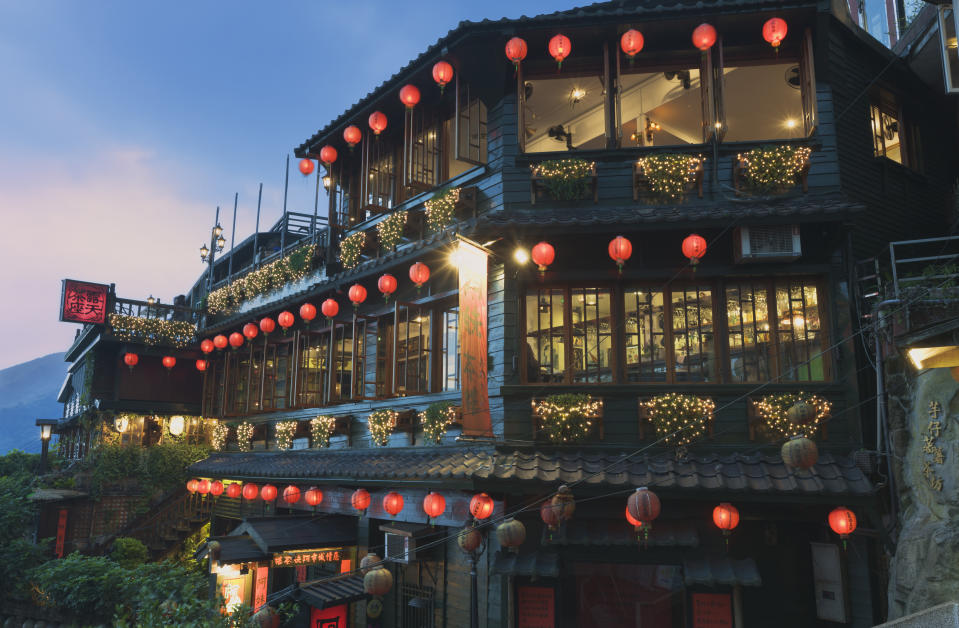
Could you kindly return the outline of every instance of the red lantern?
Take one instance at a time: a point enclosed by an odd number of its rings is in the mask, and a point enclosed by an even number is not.
[[[528,49],[526,41],[519,37],[512,37],[507,43],[505,49],[507,57],[514,65],[517,69],[521,61],[525,59]]]
[[[214,343],[209,339],[204,339],[200,344],[201,351],[206,354],[211,353],[214,349]]]
[[[265,501],[273,501],[277,496],[277,488],[273,485],[269,484],[265,484],[260,491],[261,498]]]
[[[225,348],[230,343],[225,335],[220,334],[215,336],[213,340],[214,345],[216,349],[221,350]]]
[[[634,517],[630,513],[628,505],[625,510],[625,516],[629,524],[633,526],[634,530],[638,532],[641,527],[642,527],[643,523]]]
[[[306,491],[305,495],[305,499],[307,503],[311,506],[315,507],[322,503],[324,495],[322,491],[316,487],[312,487]]]
[[[133,368],[138,362],[139,358],[137,354],[132,352],[128,352],[124,354],[124,363],[130,368],[131,372]]]
[[[238,332],[232,332],[229,337],[229,344],[235,349],[239,348],[244,344],[245,340],[244,335]]]
[[[659,516],[661,508],[661,504],[657,495],[645,487],[640,487],[628,498],[627,507],[629,514],[636,520],[642,522],[642,531],[644,534],[644,539],[648,539],[649,530],[653,521]]]
[[[334,146],[326,145],[321,148],[320,153],[320,160],[324,162],[328,166],[334,162],[335,162],[338,156],[338,153]]]
[[[713,509],[713,521],[718,528],[723,531],[724,535],[728,536],[733,529],[736,528],[740,520],[740,516],[737,508],[728,503],[721,503]]]
[[[855,514],[849,509],[845,507],[838,507],[831,511],[828,517],[829,525],[833,532],[839,535],[841,539],[845,540],[848,536],[854,532],[857,526],[857,520]]]
[[[623,51],[629,58],[631,63],[636,54],[637,54],[641,51],[644,45],[644,37],[638,30],[632,29],[628,29],[621,37],[621,48]]]
[[[203,372],[207,370],[208,366],[208,361],[203,359],[198,359],[195,364],[197,371]]]
[[[420,92],[417,87],[411,84],[407,84],[399,90],[399,97],[401,101],[407,108],[412,109],[419,103],[421,97]]]
[[[259,332],[259,329],[256,324],[252,323],[246,323],[242,329],[242,333],[247,339],[251,340],[255,339]]]
[[[621,274],[625,262],[631,257],[632,251],[632,246],[630,241],[626,238],[622,236],[617,236],[609,243],[608,250],[610,256],[617,265]]]
[[[187,481],[186,486],[187,490],[192,494],[196,492],[199,480],[194,478]]]
[[[570,54],[571,48],[571,43],[568,37],[561,34],[557,34],[550,39],[548,46],[549,53],[557,62],[560,68],[563,61]]]
[[[787,23],[781,18],[775,17],[766,21],[762,29],[763,37],[771,46],[778,49],[782,41],[785,37],[787,33]]]
[[[532,260],[536,263],[541,273],[544,273],[549,265],[552,264],[555,258],[555,251],[552,245],[544,241],[534,245],[531,254]]]
[[[300,160],[299,165],[299,170],[304,176],[308,176],[313,173],[315,166],[311,159],[304,158]]]
[[[692,36],[692,41],[695,47],[705,52],[715,44],[717,37],[716,29],[711,25],[707,23],[703,23],[694,30]]]
[[[293,485],[289,485],[284,489],[283,496],[283,500],[288,504],[294,504],[300,500],[301,494],[300,490],[297,486]]]
[[[215,497],[219,497],[224,491],[224,486],[222,482],[218,480],[210,482],[210,486],[209,493]]]
[[[547,526],[550,531],[556,531],[559,527],[561,523],[558,510],[552,503],[551,498],[542,502],[540,509],[540,515],[542,520]]]
[[[375,135],[379,135],[387,126],[387,119],[386,115],[379,111],[374,111],[369,117],[368,122]]]
[[[364,511],[369,507],[371,501],[371,497],[368,491],[362,488],[355,490],[351,497],[352,506],[357,510]]]
[[[389,492],[383,499],[382,504],[385,511],[389,514],[394,517],[402,511],[404,504],[404,499],[402,495],[396,492]]]
[[[242,493],[243,498],[249,501],[256,499],[259,494],[259,489],[256,484],[251,483],[243,484]]]
[[[344,139],[349,145],[351,149],[362,140],[362,132],[356,125],[351,125],[345,128],[343,134]]]
[[[348,291],[348,297],[353,304],[355,309],[357,307],[367,299],[367,290],[360,284],[353,284]]]
[[[170,370],[175,366],[176,362],[176,358],[171,356],[164,356],[162,359],[162,363],[164,367]]]
[[[682,247],[682,252],[690,261],[691,265],[696,266],[701,258],[705,255],[707,248],[706,240],[695,233],[688,236],[683,240]]]
[[[282,311],[278,316],[278,322],[281,327],[286,330],[293,325],[295,321],[294,317],[292,313],[288,311]]]
[[[202,495],[207,495],[210,491],[210,481],[206,479],[202,479],[197,482],[196,488],[196,492]]]
[[[490,517],[494,508],[494,501],[487,493],[480,493],[473,496],[470,502],[469,510],[472,516],[478,520],[483,520]]]
[[[383,295],[385,300],[388,302],[389,296],[397,290],[397,281],[395,277],[390,274],[383,274],[378,280],[377,285],[379,290]]]
[[[445,87],[453,78],[453,68],[447,61],[440,61],[433,65],[432,74],[434,80],[439,86],[442,92]]]
[[[227,497],[234,499],[239,498],[242,494],[243,485],[239,483],[235,482],[230,484],[226,488],[226,493]]]
[[[334,318],[338,314],[339,310],[339,306],[336,300],[332,298],[328,298],[322,303],[321,308],[323,315],[330,319]]]
[[[424,497],[423,506],[424,511],[430,519],[437,518],[444,513],[446,506],[445,498],[440,493],[430,492]]]
[[[300,307],[299,313],[301,318],[308,323],[315,319],[317,311],[315,306],[309,303],[305,303]]]
[[[276,323],[272,318],[268,317],[264,317],[259,323],[259,328],[264,334],[268,334],[274,331]]]
[[[421,262],[416,262],[410,267],[409,274],[411,280],[413,281],[417,288],[419,288],[430,278],[430,272],[428,266]]]

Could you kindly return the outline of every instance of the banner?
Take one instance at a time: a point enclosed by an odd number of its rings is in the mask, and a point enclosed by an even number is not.
[[[60,321],[94,324],[105,324],[107,311],[107,298],[110,286],[67,279],[63,279],[62,284],[60,315]]]
[[[269,568],[257,566],[255,574],[254,594],[253,607],[254,612],[259,610],[262,606],[266,604],[268,589],[268,582]]]
[[[487,303],[487,252],[461,239],[457,244],[456,259],[459,273],[459,343],[461,367],[462,415],[462,434],[467,435],[479,435],[492,436],[487,379]]]
[[[60,509],[59,514],[55,547],[55,554],[57,558],[62,558],[64,554],[64,550],[68,512],[68,509]]]
[[[555,598],[554,589],[550,587],[520,586],[517,590],[517,611],[519,628],[555,628]]]
[[[730,595],[724,594],[693,593],[692,597],[693,613],[693,628],[732,628],[733,624]]]

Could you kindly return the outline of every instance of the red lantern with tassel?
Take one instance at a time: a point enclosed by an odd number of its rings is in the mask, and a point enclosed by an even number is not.
[[[389,514],[394,517],[401,512],[404,506],[404,498],[399,492],[391,491],[383,498],[382,503],[383,509]]]
[[[201,372],[205,372],[208,367],[208,361],[203,359],[197,359],[195,365],[197,370]]]
[[[187,490],[192,494],[197,493],[197,487],[199,480],[195,478],[187,481],[186,486]]]
[[[389,296],[395,292],[397,288],[397,281],[395,277],[390,274],[384,274],[378,279],[377,286],[379,290],[384,296],[384,300],[388,302]]]
[[[228,346],[229,342],[226,336],[222,334],[219,334],[214,337],[213,341],[214,345],[217,350],[223,350]]]
[[[707,23],[703,23],[694,29],[692,36],[692,41],[695,47],[705,52],[715,44],[717,37],[716,29],[711,25]]]
[[[308,324],[314,320],[316,316],[317,312],[316,307],[309,303],[304,303],[300,308],[299,313],[301,318]]]
[[[763,38],[774,48],[778,49],[787,33],[787,23],[781,18],[775,17],[766,21],[762,30]]]
[[[285,331],[294,324],[295,320],[294,315],[288,311],[284,311],[279,314],[277,319],[279,324]]]
[[[276,498],[278,493],[277,489],[274,485],[270,484],[265,484],[260,491],[261,498],[265,501],[272,501]]]
[[[214,351],[215,347],[213,341],[209,339],[204,339],[200,344],[200,348],[203,353],[208,354]]]
[[[644,534],[644,542],[648,538],[649,530],[652,526],[652,522],[659,516],[661,509],[661,504],[657,495],[645,487],[640,487],[628,498],[627,507],[631,516],[642,523],[642,531]]]
[[[632,246],[630,241],[626,238],[622,236],[617,236],[609,243],[608,252],[610,256],[617,265],[620,275],[626,261],[631,257],[632,251]]]
[[[445,510],[446,506],[445,498],[440,494],[432,491],[426,495],[423,502],[423,510],[431,520],[441,516]]]
[[[386,115],[379,111],[374,111],[369,117],[368,122],[370,127],[377,136],[387,128],[387,119]]]
[[[271,317],[265,317],[259,321],[259,327],[262,332],[267,335],[275,330],[276,323]]]
[[[439,85],[441,93],[442,93],[446,85],[452,80],[454,71],[452,66],[447,61],[440,61],[433,65],[432,75],[435,82]]]
[[[631,64],[636,54],[641,51],[644,46],[644,37],[638,30],[632,29],[628,29],[621,37],[621,48],[628,57]]]
[[[257,337],[259,333],[259,329],[256,324],[252,323],[246,323],[242,329],[242,332],[245,337],[251,341]]]
[[[355,309],[367,299],[367,290],[360,284],[353,284],[348,291],[348,297],[352,303]]]
[[[124,362],[129,368],[132,372],[133,368],[138,364],[139,358],[137,354],[132,352],[125,353],[123,358]]]
[[[838,534],[843,544],[843,549],[846,549],[846,540],[850,534],[854,532],[857,526],[857,519],[854,513],[850,509],[841,506],[836,508],[829,513],[828,520],[830,527],[834,533]]]
[[[241,497],[242,493],[242,484],[236,482],[229,484],[226,488],[226,496],[230,498],[235,499]]]
[[[297,486],[293,485],[289,485],[284,489],[283,494],[283,500],[288,504],[293,504],[297,503],[300,499],[301,495],[301,491]]]
[[[252,483],[243,484],[242,493],[243,498],[249,501],[255,500],[259,494],[259,489],[257,485]]]
[[[537,243],[532,249],[531,256],[534,263],[536,263],[541,274],[545,273],[548,267],[555,259],[555,251],[552,245],[544,241]]]
[[[410,267],[409,274],[410,278],[418,289],[427,281],[429,280],[430,275],[430,271],[427,265],[421,262],[416,262]]]
[[[683,240],[682,247],[683,254],[689,259],[692,266],[696,266],[705,254],[707,249],[707,245],[706,240],[697,234],[693,233],[688,236]]]
[[[163,366],[169,371],[175,366],[176,362],[176,358],[172,356],[163,356],[162,361]]]
[[[210,487],[209,492],[212,496],[217,497],[223,494],[224,490],[224,486],[222,482],[218,480],[215,480],[210,483]]]
[[[362,140],[362,131],[356,125],[350,125],[343,130],[343,137],[351,149]]]
[[[338,154],[336,148],[330,145],[326,145],[321,148],[320,153],[320,160],[324,162],[328,166],[337,160]]]
[[[494,501],[487,493],[480,493],[473,496],[470,502],[469,509],[471,515],[477,520],[484,520],[490,517],[494,508]]]
[[[715,507],[713,511],[713,522],[723,533],[726,547],[728,551],[729,542],[728,538],[732,530],[736,528],[740,520],[739,510],[729,503],[724,502]]]
[[[323,301],[321,306],[321,310],[324,316],[328,319],[332,319],[338,314],[339,310],[339,306],[336,300],[329,298]]]
[[[235,350],[244,345],[245,340],[244,335],[238,332],[232,332],[229,337],[229,343]]]
[[[520,63],[527,55],[528,49],[527,42],[523,39],[519,37],[512,37],[507,43],[505,47],[506,57],[514,64],[514,68],[518,69]]]
[[[299,170],[304,176],[308,176],[314,172],[315,166],[311,159],[304,158],[300,160],[299,165]]]
[[[421,95],[419,89],[415,86],[411,84],[407,84],[400,89],[399,96],[400,101],[409,109],[413,109],[420,101]]]
[[[567,58],[571,51],[571,43],[569,38],[561,34],[557,34],[550,39],[548,46],[549,53],[557,62],[560,69],[564,59]]]
[[[305,495],[305,499],[307,503],[311,506],[315,507],[322,503],[324,497],[323,493],[318,487],[312,487],[306,491]]]
[[[352,506],[357,510],[364,511],[368,508],[371,502],[371,497],[367,489],[359,488],[352,494],[351,499]]]
[[[196,492],[202,495],[207,495],[210,491],[210,481],[206,479],[200,479],[196,486]]]

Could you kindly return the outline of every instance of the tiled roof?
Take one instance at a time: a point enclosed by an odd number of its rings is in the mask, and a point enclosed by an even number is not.
[[[269,555],[261,549],[249,535],[244,534],[237,536],[223,536],[213,537],[199,549],[195,555],[196,559],[205,557],[211,549],[210,545],[213,541],[219,544],[219,551],[215,557],[220,564],[233,564],[247,562],[254,562],[269,559]]]
[[[325,579],[316,583],[293,584],[269,595],[267,600],[268,604],[274,604],[290,599],[306,602],[310,606],[318,609],[322,609],[370,597],[365,592],[363,584],[363,576],[358,574],[332,579]]]
[[[522,576],[534,578],[549,577],[557,578],[560,574],[558,553],[544,551],[540,551],[520,553],[505,551],[498,551],[494,557],[493,573],[514,576]]]
[[[231,532],[231,536],[247,535],[262,551],[270,554],[279,551],[318,547],[356,544],[356,518],[337,515],[330,515],[319,518],[308,516],[266,517],[247,518],[236,529]]]
[[[757,587],[762,586],[762,582],[757,565],[753,559],[734,560],[724,556],[714,557],[691,557],[687,556],[683,562],[685,585],[690,586],[735,586],[739,585]]]
[[[486,485],[502,481],[515,481],[554,486],[561,483],[583,483],[588,486],[648,486],[663,490],[704,490],[725,493],[783,495],[868,496],[874,489],[853,460],[826,452],[821,453],[818,463],[808,471],[787,468],[778,454],[748,453],[719,454],[693,453],[681,461],[663,454],[626,457],[626,453],[521,450],[503,447],[468,447],[455,445],[396,449],[391,448],[230,453],[217,453],[191,466],[192,474],[211,477],[318,481],[352,483],[401,481],[410,482],[429,482],[457,480]]]

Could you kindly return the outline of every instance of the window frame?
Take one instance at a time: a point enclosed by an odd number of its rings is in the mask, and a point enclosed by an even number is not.
[[[922,171],[919,131],[918,127],[907,113],[901,96],[897,91],[881,87],[871,91],[869,97],[867,111],[869,130],[874,150],[874,158],[883,160],[900,165],[916,172]],[[897,123],[897,133],[899,137],[900,158],[898,162],[887,155],[888,151],[885,144],[885,135],[881,133],[877,136],[875,130],[874,117],[875,113],[893,120]],[[877,140],[882,141],[882,151],[877,146]]]

